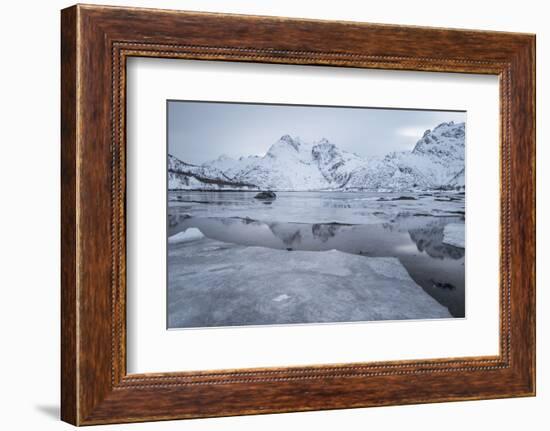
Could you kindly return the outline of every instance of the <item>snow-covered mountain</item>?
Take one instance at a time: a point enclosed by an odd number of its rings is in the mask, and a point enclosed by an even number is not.
[[[347,186],[349,188],[353,188],[400,190],[464,186],[465,123],[442,123],[432,130],[426,130],[423,136],[416,144],[412,151],[393,152],[382,158],[371,158],[368,164],[355,172]],[[462,171],[462,180],[460,183],[460,175]]]
[[[186,163],[169,154],[168,157],[168,188],[171,190],[194,189],[210,189],[214,190],[223,189],[256,189],[257,186],[243,182],[237,181],[228,176],[221,170],[215,167],[205,165],[199,166]]]
[[[432,130],[427,130],[411,151],[393,152],[383,157],[364,158],[339,148],[324,138],[317,142],[310,143],[285,135],[272,145],[264,156],[252,156],[235,159],[223,155],[216,159],[198,166],[185,163],[170,155],[168,161],[169,189],[258,189],[291,190],[411,190],[437,188],[460,188],[464,186],[465,123],[441,123]]]

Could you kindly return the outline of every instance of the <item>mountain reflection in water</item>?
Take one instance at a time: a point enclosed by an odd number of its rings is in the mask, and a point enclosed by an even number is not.
[[[443,243],[443,229],[449,223],[463,223],[464,217],[460,215],[433,217],[429,216],[421,217],[408,214],[400,215],[387,222],[368,224],[264,222],[245,217],[192,217],[172,211],[169,220],[169,236],[191,227],[199,228],[206,237],[223,242],[249,246],[257,246],[288,250],[321,251],[336,249],[343,252],[372,257],[397,257],[413,279],[429,294],[448,308],[454,317],[465,317],[464,293],[464,249]]]

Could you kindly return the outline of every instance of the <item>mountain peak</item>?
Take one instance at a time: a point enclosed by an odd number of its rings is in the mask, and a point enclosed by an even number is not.
[[[316,160],[323,158],[327,158],[327,157],[332,159],[338,155],[340,157],[340,151],[336,145],[329,142],[327,138],[323,138],[315,143],[314,141],[311,152],[313,156]]]
[[[270,157],[275,157],[278,153],[283,152],[288,148],[288,146],[292,147],[298,153],[301,143],[299,138],[294,138],[287,134],[285,134],[276,142],[271,146],[266,155]]]
[[[288,142],[292,142],[294,141],[292,137],[288,134],[284,134],[286,135],[281,136],[280,141]]]
[[[326,138],[324,137],[322,138],[318,141],[313,144],[315,145],[324,145],[329,144],[329,140]]]
[[[411,153],[418,154],[426,154],[430,153],[442,158],[449,156],[456,157],[463,159],[464,154],[465,132],[465,123],[455,123],[452,121],[448,122],[443,122],[438,125],[432,130],[426,130],[421,139],[419,139]]]
[[[443,122],[438,125],[434,128],[434,131],[443,127],[450,127],[455,125],[454,121],[449,121],[451,122]]]
[[[288,134],[284,134],[279,140],[279,142],[285,143],[290,145],[296,148],[300,146],[301,142],[299,137],[293,137]]]

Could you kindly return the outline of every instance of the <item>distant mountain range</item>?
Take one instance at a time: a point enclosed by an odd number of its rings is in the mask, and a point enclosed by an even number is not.
[[[324,138],[319,141],[310,143],[285,135],[272,145],[264,156],[251,156],[234,159],[224,155],[214,160],[198,165],[189,164],[168,154],[168,186],[170,190],[194,189],[209,190],[278,190],[283,191],[346,190],[400,191],[428,189],[463,189],[465,185],[465,123],[440,123],[434,130],[427,130],[418,141],[412,151],[392,152],[383,157],[363,157],[341,149]]]

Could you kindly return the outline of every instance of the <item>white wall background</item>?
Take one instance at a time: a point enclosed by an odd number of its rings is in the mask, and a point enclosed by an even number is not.
[[[29,429],[52,430],[71,428],[57,419],[59,406],[59,140],[59,9],[72,4],[61,0],[39,1],[4,2],[0,19],[2,62],[0,69],[0,197],[2,204],[0,212],[0,313],[1,325],[0,382],[1,428],[10,430]],[[550,281],[544,264],[549,258],[550,231],[543,221],[550,218],[550,196],[543,187],[550,184],[550,172],[542,170],[550,161],[550,151],[545,143],[549,139],[550,127],[545,119],[550,118],[550,30],[545,2],[535,0],[495,1],[464,0],[448,4],[436,0],[398,1],[386,2],[279,0],[250,1],[240,0],[135,0],[114,2],[102,0],[106,4],[359,21],[527,32],[537,33],[538,199],[538,397],[532,398],[272,415],[99,427],[95,429],[177,430],[277,430],[286,428],[327,430],[338,429],[392,429],[452,431],[488,427],[500,430],[547,429],[550,418],[550,353],[548,308],[550,299],[544,288]]]

